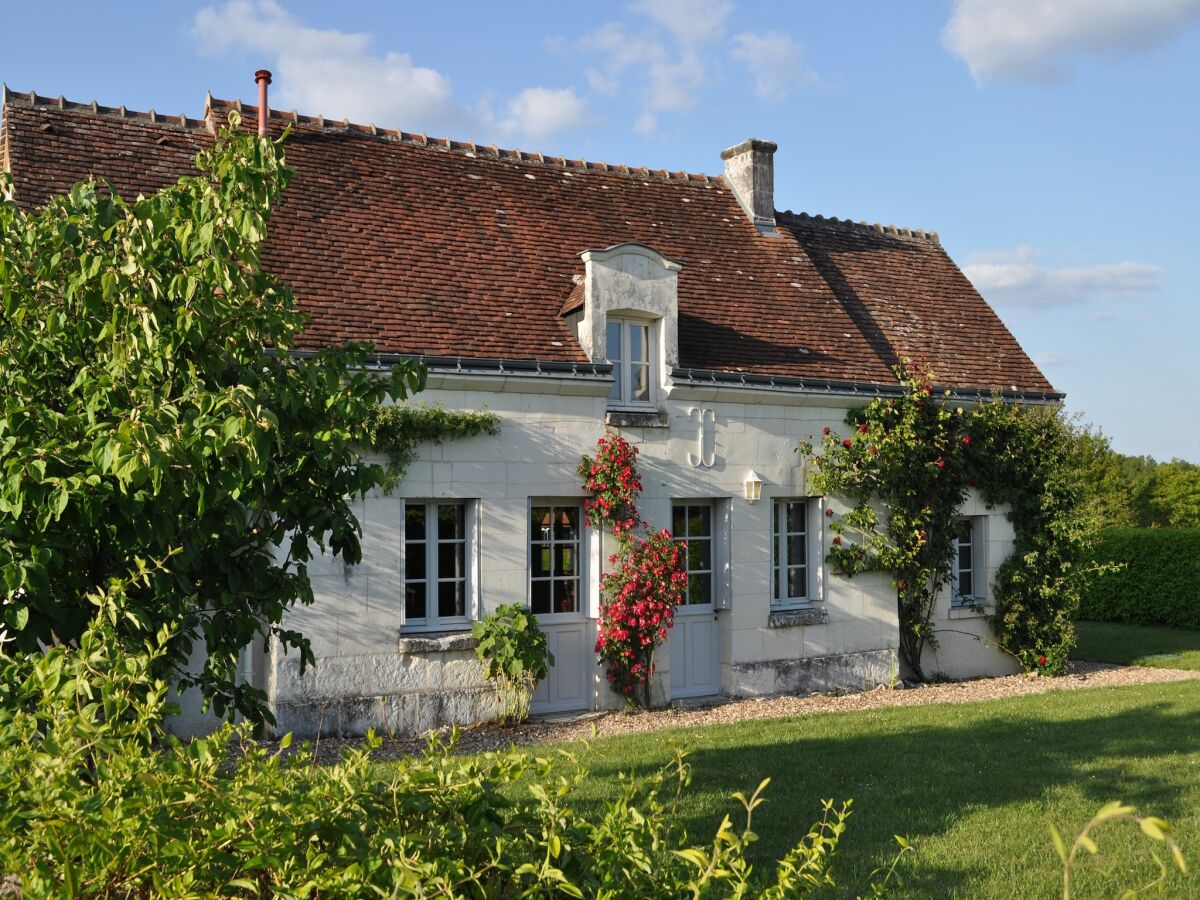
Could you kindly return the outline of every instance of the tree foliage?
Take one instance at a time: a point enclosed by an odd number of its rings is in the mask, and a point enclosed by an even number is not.
[[[237,681],[238,653],[248,642],[273,636],[311,662],[307,640],[280,624],[288,607],[313,600],[305,565],[317,547],[356,563],[360,557],[359,526],[347,500],[383,482],[386,472],[360,458],[377,405],[423,387],[423,368],[402,362],[386,376],[365,371],[370,346],[355,343],[301,358],[288,352],[306,322],[287,289],[258,265],[271,207],[290,177],[281,144],[245,133],[235,112],[213,145],[197,154],[198,173],[149,196],[126,201],[105,184],[87,180],[33,214],[0,202],[0,577],[3,623],[20,653],[79,638],[96,612],[88,597],[149,563],[153,575],[130,590],[117,635],[134,647],[169,622],[174,635],[164,661],[186,684],[198,684],[220,713],[231,707],[261,720],[263,694]],[[184,666],[195,643],[208,651],[202,672],[184,674]]]
[[[828,559],[836,572],[850,577],[870,568],[890,573],[897,591],[901,658],[921,678],[924,646],[937,643],[933,617],[937,598],[950,582],[958,517],[970,490],[975,487],[989,507],[1006,506],[1016,537],[1014,551],[998,570],[995,586],[996,609],[992,621],[1000,648],[1015,656],[1026,669],[1057,673],[1065,667],[1073,636],[1071,618],[1078,607],[1084,574],[1080,563],[1092,528],[1082,478],[1082,443],[1059,407],[1025,407],[996,400],[962,407],[934,394],[934,376],[911,364],[896,371],[906,390],[901,398],[879,399],[848,414],[849,437],[826,430],[816,448],[806,440],[799,448],[815,462],[809,483],[816,492],[848,497],[854,505],[848,513],[831,521],[832,545]]]

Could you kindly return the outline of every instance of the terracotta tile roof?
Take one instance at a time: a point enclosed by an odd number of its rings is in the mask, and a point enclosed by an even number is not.
[[[761,237],[720,178],[561,159],[274,111],[272,128],[293,124],[286,155],[297,173],[273,216],[262,263],[291,287],[312,320],[300,343],[310,348],[348,339],[372,340],[379,352],[571,362],[586,361],[562,313],[581,300],[579,252],[627,241],[642,243],[679,262],[680,364],[689,368],[872,383],[895,383],[889,367],[902,356],[926,363],[951,387],[1053,392],[1052,387],[942,248],[935,235],[786,213],[779,214],[779,237]],[[6,93],[0,160],[13,174],[16,202],[31,209],[88,175],[105,178],[123,195],[145,194],[192,171],[191,157],[213,137],[205,121]],[[210,99],[205,116],[222,119],[233,103]],[[257,110],[247,105],[243,114],[251,123]]]

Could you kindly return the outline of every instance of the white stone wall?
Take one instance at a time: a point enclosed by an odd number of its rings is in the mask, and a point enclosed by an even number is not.
[[[480,605],[484,613],[503,603],[527,602],[529,499],[584,499],[576,472],[581,454],[592,452],[604,429],[607,384],[436,375],[418,401],[458,410],[489,409],[501,418],[501,432],[422,448],[395,496],[370,496],[358,507],[364,530],[364,563],[352,570],[325,561],[311,567],[316,604],[290,612],[287,623],[312,639],[317,669],[300,678],[294,656],[271,659],[271,690],[282,728],[310,731],[318,720],[328,729],[359,730],[368,725],[406,730],[429,725],[433,709],[447,721],[467,721],[490,714],[492,698],[470,651],[401,655],[400,498],[478,500]],[[771,628],[771,500],[806,496],[806,472],[795,449],[798,441],[828,428],[842,430],[848,399],[803,397],[756,390],[674,385],[665,401],[668,427],[626,427],[619,431],[639,448],[643,484],[642,513],[654,527],[670,527],[671,500],[730,498],[730,607],[718,613],[722,689],[730,695],[753,695],[800,688],[808,677],[816,687],[868,686],[896,675],[897,621],[895,593],[885,575],[864,575],[851,580],[830,575],[822,562],[830,536],[824,527],[810,547],[810,563],[819,565],[821,623]],[[945,634],[929,669],[957,676],[1009,670],[1006,659],[973,641]],[[613,548],[612,539],[585,535],[589,568],[584,573],[587,613],[595,617],[599,606],[598,568]],[[1012,534],[1002,516],[992,516],[987,565],[995,569]],[[666,644],[659,650],[655,698],[669,701],[671,655]],[[594,667],[592,707],[621,705]],[[751,468],[763,478],[762,500],[751,504],[744,498],[744,481]],[[953,620],[956,629],[982,632],[987,623],[978,618]],[[450,703],[430,698],[447,692],[461,698]],[[841,513],[845,506],[833,497],[825,502]],[[938,620],[950,616],[948,596]]]
[[[986,516],[982,557],[986,567],[986,592],[978,609],[952,607],[952,589],[944,589],[937,601],[933,620],[937,647],[927,647],[922,655],[922,666],[927,676],[939,674],[955,679],[1017,673],[1021,667],[1012,657],[998,649],[987,616],[994,612],[994,586],[996,571],[1012,551],[1015,535],[1004,510],[989,510],[973,491],[962,510],[963,516]]]

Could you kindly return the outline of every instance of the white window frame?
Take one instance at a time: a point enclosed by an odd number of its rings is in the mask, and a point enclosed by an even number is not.
[[[771,609],[805,608],[813,606],[821,598],[822,584],[822,573],[819,549],[823,544],[821,515],[821,504],[815,497],[778,497],[771,500]],[[787,547],[786,537],[800,532],[789,532],[787,528],[787,507],[794,503],[803,503],[804,511],[805,597],[794,597],[787,594],[788,569],[800,568],[789,561],[784,565],[781,551]]]
[[[658,361],[658,321],[634,316],[610,315],[606,317],[605,339],[607,360],[614,366],[614,375],[621,389],[620,397],[608,397],[608,407],[613,409],[652,410],[657,408],[659,372]],[[648,398],[644,400],[632,399],[632,374],[633,362],[627,353],[630,346],[629,334],[631,326],[646,328],[646,363],[648,386]],[[620,326],[620,343],[623,356],[615,361],[612,357],[612,348],[608,346],[608,326]]]
[[[588,615],[589,599],[587,593],[589,582],[587,561],[590,547],[582,500],[577,498],[530,498],[527,506],[526,519],[528,526],[526,541],[526,608],[540,619],[562,620],[569,618],[584,618]],[[557,540],[551,535],[549,540],[544,540],[544,534],[535,538],[532,510],[539,507],[546,507],[554,510],[571,508],[576,511],[575,568],[574,579],[576,583],[576,610],[564,612],[554,612],[554,582],[570,579],[555,576],[553,570],[553,548],[558,545],[568,544],[573,542]],[[534,544],[545,544],[551,546],[551,567],[549,576],[534,576]],[[533,585],[535,581],[550,583],[550,612],[538,612],[533,609]]]
[[[962,570],[960,555],[960,539],[956,536],[953,541],[954,561],[951,588],[951,608],[973,608],[986,603],[988,575],[986,552],[986,516],[964,516],[959,520],[969,522],[971,526],[971,566],[967,571],[971,572],[972,584],[972,596],[964,596],[959,591]]]
[[[403,499],[401,506],[400,558],[401,606],[402,631],[406,633],[453,631],[466,629],[478,615],[479,520],[478,501],[455,498]],[[450,579],[443,578],[438,569],[438,546],[449,541],[439,539],[437,533],[437,506],[458,505],[463,508],[463,554],[464,616],[441,616],[437,614],[438,602],[437,584]],[[422,551],[425,555],[425,617],[411,619],[407,614],[407,563],[410,543],[407,538],[407,511],[414,506],[424,507],[426,512],[425,531]]]

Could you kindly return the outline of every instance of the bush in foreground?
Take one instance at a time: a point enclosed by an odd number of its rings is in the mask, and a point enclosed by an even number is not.
[[[102,612],[76,648],[54,647],[40,657],[0,658],[0,858],[0,872],[18,875],[26,896],[383,896],[558,897],[798,896],[832,880],[831,865],[850,807],[825,803],[822,817],[777,865],[774,873],[755,873],[746,859],[752,810],[761,802],[762,787],[750,798],[738,796],[746,811],[746,826],[737,830],[727,816],[709,845],[691,845],[674,808],[691,777],[682,756],[648,778],[623,778],[619,795],[598,818],[586,819],[568,805],[572,789],[587,773],[567,755],[541,759],[517,752],[457,757],[442,745],[382,771],[369,760],[374,738],[330,766],[316,766],[307,755],[275,753],[245,740],[247,731],[227,725],[218,734],[185,745],[160,733],[167,686],[152,673],[169,635],[164,630],[142,656],[119,651],[111,633],[121,610],[110,599],[94,598]]]

